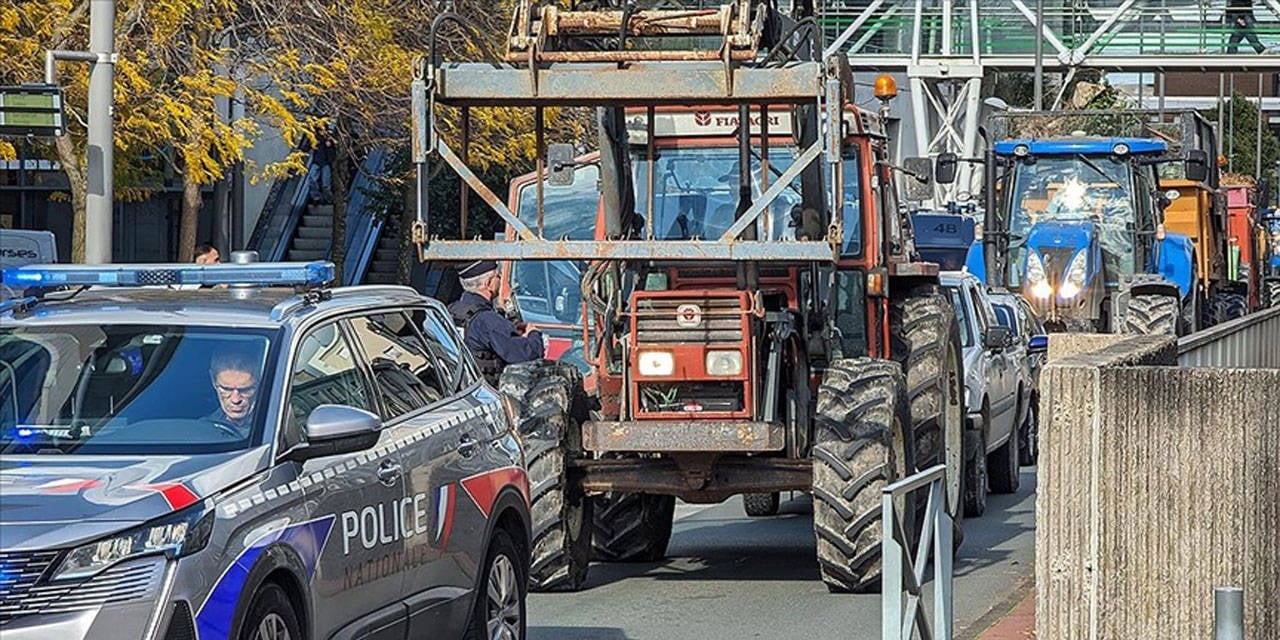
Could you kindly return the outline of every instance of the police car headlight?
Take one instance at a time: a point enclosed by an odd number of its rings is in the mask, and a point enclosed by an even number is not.
[[[213,525],[214,510],[199,504],[162,519],[76,548],[68,553],[51,578],[55,580],[84,578],[94,575],[117,563],[142,556],[163,553],[169,554],[173,557],[182,557],[199,551],[207,545]]]
[[[742,373],[743,365],[741,352],[735,351],[707,351],[705,358],[705,372],[711,376],[736,376]]]
[[[637,354],[639,376],[671,376],[674,372],[674,358],[672,352],[652,351],[642,351]]]

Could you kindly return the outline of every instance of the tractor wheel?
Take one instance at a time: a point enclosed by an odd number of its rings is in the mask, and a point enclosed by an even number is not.
[[[882,540],[881,489],[914,471],[913,439],[907,436],[911,417],[900,366],[894,362],[862,358],[835,361],[829,366],[818,394],[814,444],[812,448],[813,472],[814,522],[818,561],[822,577],[831,592],[867,592],[878,588],[881,575],[881,546]],[[897,506],[903,515],[914,512],[914,501],[906,498]],[[908,532],[908,539],[916,539],[917,532]]]
[[[671,535],[675,501],[675,496],[638,493],[617,493],[611,492],[593,498],[593,517],[592,546],[595,559],[611,562],[654,562],[664,558]]]
[[[1137,295],[1132,297],[1122,326],[1122,332],[1128,334],[1155,335],[1176,335],[1179,315],[1179,301],[1174,296],[1160,295]]]
[[[961,510],[965,420],[961,347],[956,313],[949,297],[934,287],[915,288],[905,297],[891,302],[891,357],[901,364],[905,375],[915,443],[916,461],[920,468],[945,463],[948,471],[948,501],[952,517],[958,522],[962,517]]]
[[[1223,317],[1222,322],[1233,320],[1247,315],[1248,311],[1248,301],[1245,295],[1233,292],[1222,295],[1223,301],[1222,309]]]
[[[571,482],[568,473],[569,461],[581,455],[581,422],[586,416],[586,403],[582,388],[581,374],[571,366],[542,361],[512,365],[504,370],[499,383],[500,391],[515,400],[520,408],[520,428],[524,433],[525,451],[531,495],[532,546],[530,575],[530,587],[537,591],[571,591],[580,589],[585,582],[590,558],[591,502],[580,487]]]
[[[1280,280],[1267,280],[1263,286],[1263,298],[1265,307],[1270,308],[1280,306]]]
[[[762,517],[773,516],[778,513],[780,505],[780,496],[778,492],[772,492],[770,493],[751,493],[743,495],[744,511],[750,517]]]

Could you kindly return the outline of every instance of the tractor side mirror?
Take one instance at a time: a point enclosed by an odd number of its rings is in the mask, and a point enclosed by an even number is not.
[[[934,173],[934,179],[939,184],[951,184],[955,181],[958,169],[959,159],[955,153],[947,152],[943,152],[937,158]]]
[[[933,164],[928,158],[920,157],[911,157],[903,159],[904,173],[906,174],[904,192],[907,200],[927,200],[933,198]]]
[[[548,146],[547,155],[547,167],[549,171],[548,184],[552,186],[560,186],[565,187],[574,185],[575,173],[574,149],[573,145],[565,143],[556,143]]]
[[[1184,162],[1184,171],[1186,179],[1197,182],[1204,182],[1208,180],[1209,164],[1209,160],[1208,155],[1204,150],[1194,149],[1188,151],[1187,157]]]

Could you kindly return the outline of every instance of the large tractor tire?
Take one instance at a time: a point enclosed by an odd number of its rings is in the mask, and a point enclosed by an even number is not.
[[[835,361],[830,365],[818,393],[814,443],[812,448],[813,472],[814,522],[818,561],[822,577],[831,592],[870,592],[880,584],[882,531],[881,489],[915,470],[913,439],[907,436],[911,417],[900,366],[896,362],[858,358]],[[914,501],[906,501],[898,507],[907,513],[913,510]],[[908,539],[916,539],[915,532],[908,532]],[[915,518],[903,518],[910,523]]]
[[[520,429],[525,434],[526,462],[531,493],[532,548],[529,578],[531,590],[539,591],[572,591],[580,589],[586,580],[591,548],[591,503],[580,486],[569,480],[569,461],[581,455],[581,422],[587,414],[581,374],[571,366],[542,361],[507,366],[499,382],[499,391],[515,400],[520,409]]]
[[[764,517],[773,516],[778,513],[780,506],[780,495],[777,491],[768,493],[750,493],[743,496],[744,511],[748,517]]]
[[[1207,322],[1210,326],[1220,324],[1246,315],[1248,310],[1247,299],[1244,295],[1233,292],[1219,292],[1212,296],[1206,310],[1209,317]]]
[[[1269,280],[1263,283],[1263,288],[1262,292],[1263,304],[1266,308],[1271,308],[1280,306],[1280,280]]]
[[[611,562],[656,562],[664,557],[671,536],[675,502],[674,496],[638,493],[607,493],[593,498],[593,520],[592,545],[595,559]]]
[[[1153,335],[1176,335],[1179,318],[1179,302],[1176,297],[1164,295],[1135,295],[1130,299],[1128,309],[1122,325],[1122,332],[1128,334]]]
[[[962,517],[962,472],[964,461],[965,408],[963,390],[962,354],[956,313],[949,297],[935,287],[926,286],[913,289],[906,297],[892,300],[890,311],[892,358],[902,365],[905,376],[919,469],[945,463],[948,471],[948,501],[951,516],[958,522]]]

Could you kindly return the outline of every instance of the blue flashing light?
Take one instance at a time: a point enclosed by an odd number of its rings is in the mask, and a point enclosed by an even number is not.
[[[21,427],[16,429],[16,434],[17,438],[22,439],[27,439],[32,437],[36,433],[33,429],[25,427]]]
[[[88,286],[121,287],[187,285],[318,286],[333,281],[335,273],[334,264],[323,260],[304,263],[273,262],[269,263],[197,265],[191,264],[74,265],[28,265],[3,269],[0,282],[21,289],[33,287]]]
[[[994,143],[995,154],[1004,156],[1015,155],[1017,147],[1025,147],[1029,155],[1064,155],[1068,154],[1109,155],[1115,152],[1117,145],[1126,145],[1127,153],[1140,155],[1165,153],[1168,148],[1165,142],[1153,139],[1124,137],[1096,137],[1076,138],[1063,137],[1059,138],[1006,140]]]

